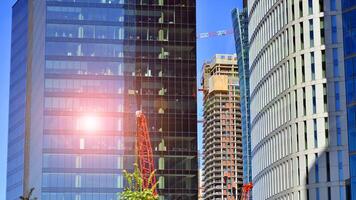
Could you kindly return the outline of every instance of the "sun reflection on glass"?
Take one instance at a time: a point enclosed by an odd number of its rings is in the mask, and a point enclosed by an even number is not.
[[[98,130],[99,128],[99,118],[97,116],[93,115],[84,115],[79,118],[78,123],[77,129],[82,131],[93,132]]]

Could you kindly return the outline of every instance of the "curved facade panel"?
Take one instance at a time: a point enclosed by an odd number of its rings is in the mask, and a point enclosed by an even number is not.
[[[341,7],[339,1],[335,2],[336,7],[331,7],[334,1],[312,0],[250,0],[248,5],[249,19],[249,32],[250,50],[249,54],[250,68],[251,126],[252,176],[254,187],[253,199],[346,199],[345,192],[345,181],[349,173],[348,164],[346,115],[344,81],[343,69]]]

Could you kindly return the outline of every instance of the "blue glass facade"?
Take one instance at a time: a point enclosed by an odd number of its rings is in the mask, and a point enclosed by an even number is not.
[[[26,107],[27,99],[26,95],[27,87],[26,89],[27,73],[27,48],[28,16],[28,5],[26,0],[20,0],[13,6],[12,25],[12,38],[11,61],[10,100],[8,140],[8,154],[7,177],[7,185],[6,192],[7,190],[6,200],[14,200],[23,194],[24,184],[25,143],[26,117]]]
[[[37,91],[40,95],[43,102],[43,113],[37,113],[43,122],[40,138],[37,143],[41,148],[41,158],[36,158],[41,165],[39,196],[43,200],[116,200],[126,184],[122,174],[123,169],[132,169],[135,161],[135,133],[136,129],[135,112],[141,108],[148,118],[158,182],[158,191],[161,199],[197,199],[198,182],[197,177],[196,83],[195,1],[181,0],[174,1],[149,0],[46,0],[42,12],[45,17],[44,55],[33,55],[43,59],[44,66],[33,66],[34,70],[42,68],[37,77],[43,84],[42,89]],[[88,118],[95,121],[95,130],[86,130]],[[8,192],[8,200],[16,199],[23,192],[19,190],[16,195]],[[16,183],[14,178],[8,177],[8,188]],[[13,36],[27,34],[20,31],[21,27],[14,31]],[[8,158],[12,158],[12,150],[15,146],[11,144]],[[33,43],[33,49],[43,48],[37,43]],[[18,137],[9,130],[10,139]],[[14,116],[25,115],[17,110]],[[20,77],[18,82],[22,83],[27,80]],[[12,119],[10,113],[10,123],[17,121]],[[25,137],[18,136],[23,143]],[[17,167],[18,171],[23,173],[23,169]],[[16,81],[16,77],[12,75],[12,80]],[[13,45],[13,52],[18,47]],[[14,62],[18,60],[13,54]],[[12,94],[18,90],[11,89]],[[31,180],[28,187],[32,187]]]
[[[235,39],[236,51],[238,60],[240,93],[241,115],[242,132],[243,154],[243,169],[244,183],[248,183],[252,181],[251,155],[251,151],[250,118],[250,102],[249,79],[249,63],[248,54],[249,50],[248,33],[248,19],[247,8],[245,8],[241,11],[235,8],[232,12],[232,18],[233,22]]]
[[[343,0],[342,4],[343,6],[343,20],[344,48],[345,64],[346,98],[347,106],[348,132],[349,144],[350,166],[350,183],[349,187],[348,195],[350,195],[349,199],[354,200],[356,199],[356,22],[356,1],[352,0]]]

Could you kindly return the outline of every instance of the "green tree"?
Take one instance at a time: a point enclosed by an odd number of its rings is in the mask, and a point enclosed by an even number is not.
[[[37,200],[37,198],[36,197],[32,197],[32,194],[34,190],[34,188],[31,188],[28,194],[23,196],[18,197],[21,199],[19,200]]]
[[[157,183],[152,186],[152,188],[143,188],[143,179],[137,164],[134,164],[134,171],[133,173],[129,173],[125,170],[123,171],[126,181],[127,179],[128,186],[120,196],[120,200],[158,200],[158,195],[155,195],[154,192],[156,189]],[[150,184],[152,180],[155,175],[155,171],[150,174],[149,181]]]

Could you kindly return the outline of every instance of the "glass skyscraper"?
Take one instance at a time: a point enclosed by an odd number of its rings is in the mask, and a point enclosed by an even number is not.
[[[249,25],[248,25],[250,88],[251,146],[252,163],[253,200],[271,199],[328,200],[344,200],[349,199],[346,195],[347,181],[350,175],[349,171],[354,171],[355,167],[349,165],[349,156],[348,143],[348,134],[356,124],[349,118],[349,125],[346,116],[347,111],[350,107],[345,100],[349,93],[344,90],[346,84],[349,88],[344,71],[343,45],[348,46],[352,42],[342,43],[342,1],[334,0],[279,0],[269,1],[249,0],[248,5]],[[345,56],[345,65],[349,57]],[[355,4],[353,0],[348,2]],[[354,19],[349,23],[355,23]]]
[[[28,32],[28,1],[19,1],[13,6],[12,29],[17,29],[17,31],[13,31],[12,35],[11,66],[10,99],[8,141],[8,152],[7,175],[7,200],[19,199],[17,198],[23,194],[23,187],[25,176],[24,170],[25,168],[25,141],[26,107],[26,95],[27,91],[26,84],[28,78],[26,64],[27,64],[27,60],[28,38],[27,34]]]
[[[348,137],[349,141],[350,169],[350,180],[348,190],[349,199],[356,200],[356,1],[350,0],[343,0],[342,7],[343,5],[343,37],[344,41],[345,71],[346,93],[347,115]]]
[[[240,98],[241,110],[241,116],[242,136],[243,158],[243,169],[244,183],[248,183],[252,181],[251,155],[251,146],[250,123],[250,101],[249,78],[249,60],[248,56],[249,51],[248,32],[248,21],[247,4],[244,0],[244,9],[241,11],[235,8],[232,12],[232,18],[234,29],[235,41],[238,65],[239,73]]]
[[[126,184],[122,174],[123,169],[132,169],[135,161],[135,112],[142,109],[148,119],[157,176],[160,199],[197,199],[198,182],[197,175],[196,80],[195,1],[185,0],[168,1],[164,0],[54,0],[38,1],[18,0],[13,9],[9,143],[7,187],[7,200],[14,200],[31,188],[35,188],[34,196],[44,200],[116,200]]]

